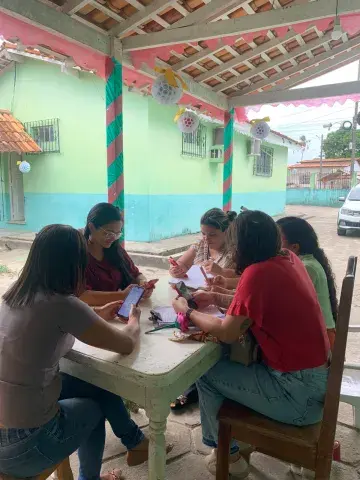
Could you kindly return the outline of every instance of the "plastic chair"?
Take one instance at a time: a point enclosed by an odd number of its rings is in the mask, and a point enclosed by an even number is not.
[[[252,410],[234,402],[225,401],[219,413],[219,430],[216,480],[229,480],[229,454],[230,442],[232,438],[254,446],[257,451],[295,465],[314,471],[316,480],[328,480],[330,475],[342,379],[353,292],[357,261],[357,257],[349,257],[346,275],[343,281],[340,301],[335,344],[330,368],[322,422],[311,426],[299,427],[279,423],[259,414]]]

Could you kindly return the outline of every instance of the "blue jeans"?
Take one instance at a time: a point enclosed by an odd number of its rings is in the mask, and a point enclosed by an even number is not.
[[[38,428],[26,429],[0,429],[0,472],[20,478],[35,476],[50,467],[58,463],[78,449],[80,463],[79,480],[99,480],[105,441],[105,419],[109,421],[114,433],[130,451],[142,441],[144,437],[140,429],[131,419],[120,397],[63,373],[62,378],[63,382],[61,396],[59,402],[60,409],[57,415],[46,424]]]
[[[204,444],[213,448],[217,448],[218,430],[218,424],[217,415],[224,400],[229,399],[248,407],[272,419],[283,423],[300,426],[310,425],[319,422],[322,417],[325,394],[327,385],[328,369],[324,367],[310,369],[288,373],[284,373],[274,370],[262,363],[255,363],[247,367],[241,364],[222,359],[197,382]],[[240,449],[234,441],[231,446],[231,454]],[[246,447],[245,443],[241,447]]]

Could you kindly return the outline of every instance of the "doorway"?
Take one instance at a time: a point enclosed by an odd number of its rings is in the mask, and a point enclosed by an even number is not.
[[[21,160],[21,155],[14,153],[10,153],[8,160],[9,182],[10,208],[10,222],[25,222],[25,206],[23,178],[23,174],[20,172],[19,167],[17,163]]]

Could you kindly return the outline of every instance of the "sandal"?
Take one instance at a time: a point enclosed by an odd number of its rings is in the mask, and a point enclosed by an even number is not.
[[[180,411],[191,405],[198,403],[198,393],[196,389],[193,389],[195,390],[190,391],[188,395],[180,395],[175,401],[170,404],[170,408],[174,411]]]

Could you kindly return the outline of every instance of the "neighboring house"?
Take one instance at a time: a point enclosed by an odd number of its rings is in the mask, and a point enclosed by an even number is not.
[[[351,158],[337,158],[323,159],[321,163],[319,157],[312,160],[304,160],[288,166],[288,173],[287,188],[310,187],[312,174],[316,174],[316,183],[320,182],[319,174],[321,169],[321,181],[322,185],[328,188],[349,188],[351,183],[350,174]],[[360,170],[359,164],[360,158],[356,158],[354,171],[357,172]]]
[[[11,51],[4,56],[13,61],[5,67],[0,78],[0,108],[9,110],[20,121],[42,150],[41,154],[23,155],[31,165],[30,173],[17,175],[16,183],[12,181],[12,172],[16,172],[18,157],[1,154],[2,213],[0,227],[11,230],[36,231],[48,223],[65,223],[78,227],[83,226],[89,209],[98,202],[107,200],[107,186],[104,81],[89,72],[77,71],[72,67],[37,52]],[[199,231],[200,216],[209,208],[222,206],[223,173],[221,144],[223,140],[223,130],[219,123],[203,116],[198,131],[190,135],[182,135],[174,122],[177,106],[159,106],[151,96],[132,93],[125,87],[123,109],[124,129],[126,239],[138,241],[153,241],[163,238]],[[263,210],[272,215],[283,212],[285,204],[288,149],[300,148],[299,143],[279,133],[271,133],[261,147],[261,155],[250,155],[250,124],[240,124],[235,126],[233,180],[233,209],[239,211],[242,205]]]

